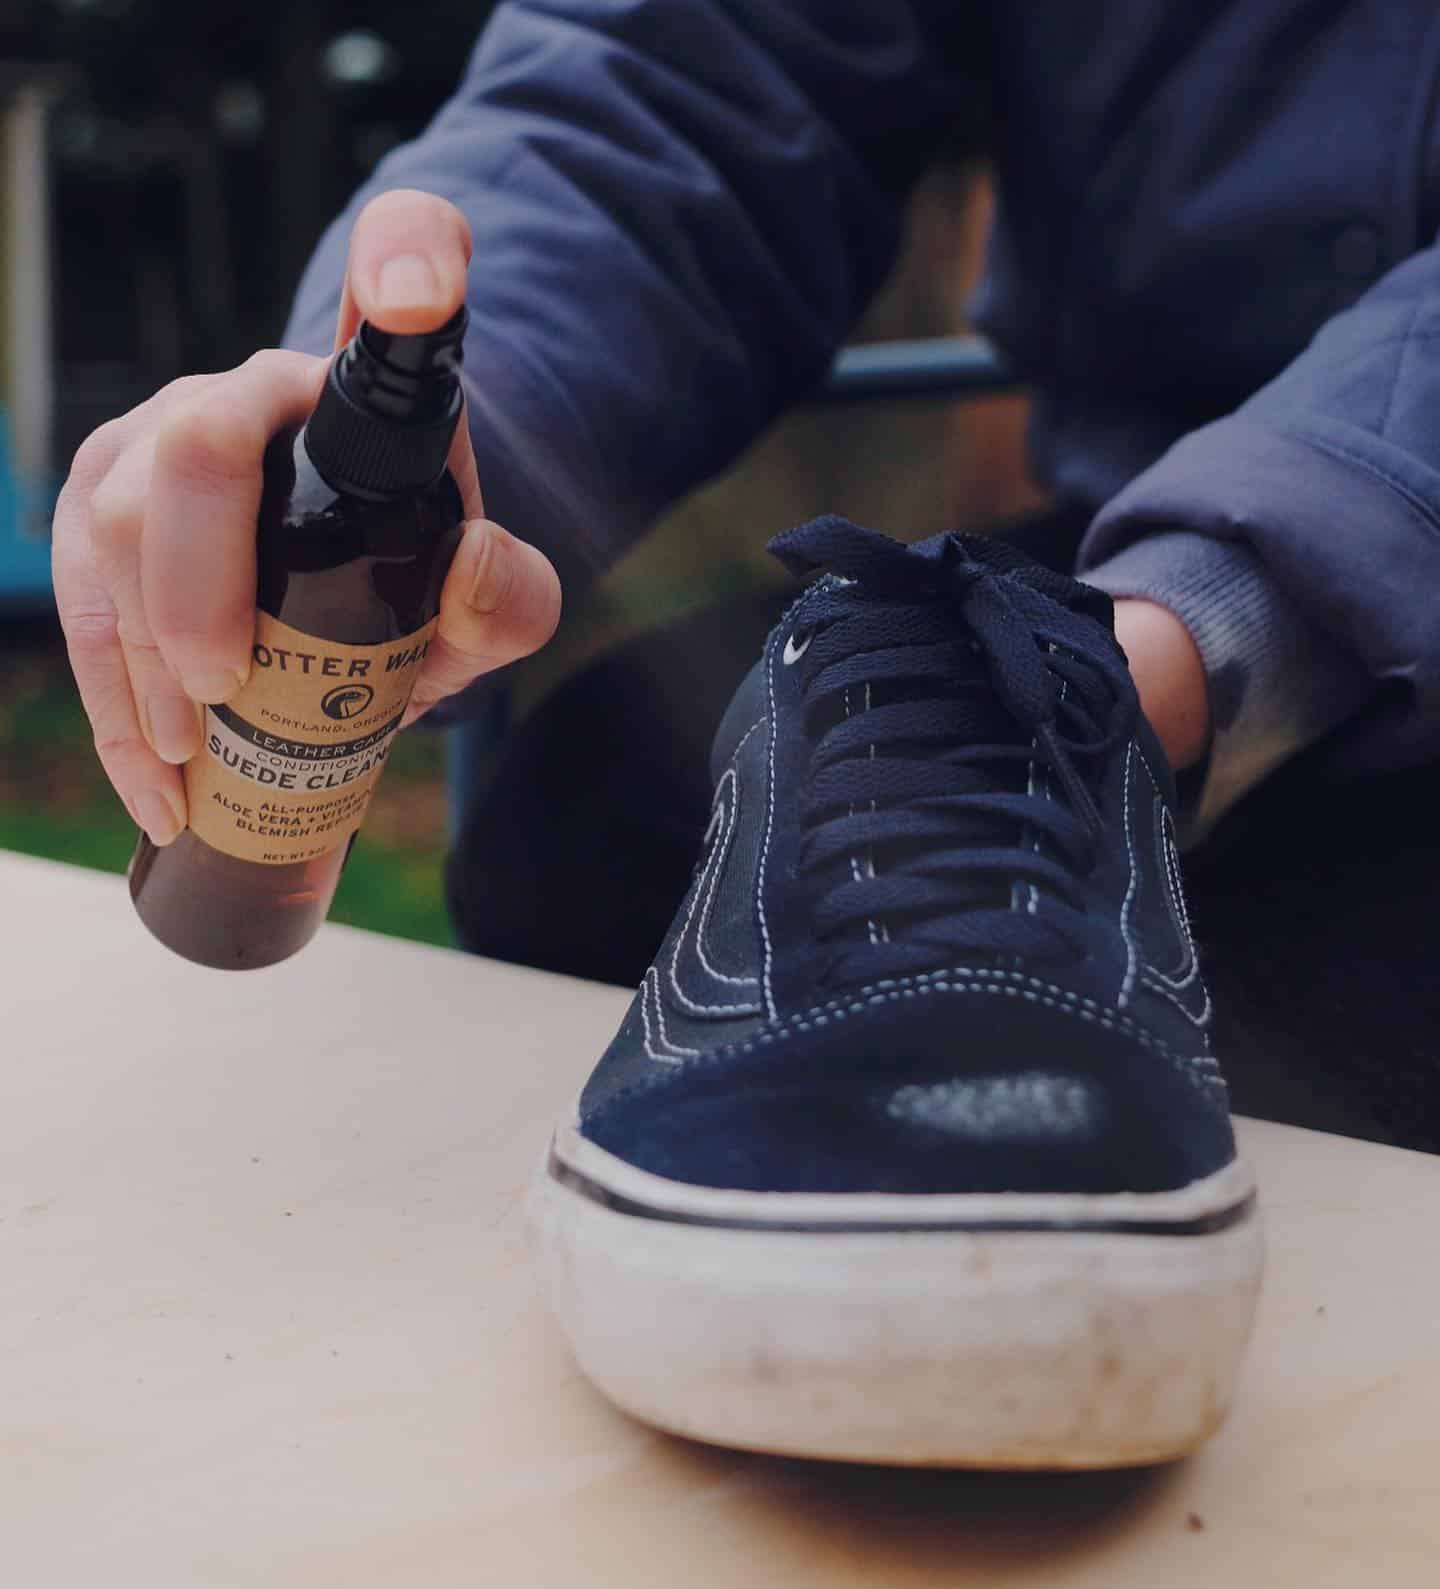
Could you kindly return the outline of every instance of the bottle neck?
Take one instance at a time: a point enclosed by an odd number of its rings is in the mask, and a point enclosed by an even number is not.
[[[467,313],[462,308],[452,320],[434,332],[406,335],[387,333],[366,322],[333,360],[321,398],[305,430],[305,447],[316,469],[338,491],[383,499],[411,494],[433,483],[444,469],[461,406],[459,371]]]

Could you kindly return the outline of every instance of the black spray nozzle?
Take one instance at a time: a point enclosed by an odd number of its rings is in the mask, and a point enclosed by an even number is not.
[[[358,336],[372,357],[394,371],[411,375],[452,374],[459,368],[468,315],[463,305],[450,320],[433,331],[416,334],[390,333],[369,322],[362,322]]]
[[[375,495],[399,495],[429,485],[442,472],[461,407],[459,372],[467,315],[463,306],[449,322],[434,331],[408,334],[390,333],[366,322],[334,359],[321,399],[306,428],[306,445],[314,465],[335,488]]]

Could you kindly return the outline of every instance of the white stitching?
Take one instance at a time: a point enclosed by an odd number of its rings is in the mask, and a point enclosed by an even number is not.
[[[1151,977],[1148,973],[1141,973],[1141,985],[1169,1002],[1189,1021],[1202,1031],[1210,1024],[1214,1012],[1208,989],[1202,982],[1201,989],[1204,999],[1204,1006],[1199,1015],[1195,1014],[1169,987]]]
[[[1045,771],[1042,788],[1037,790],[1036,783],[1037,764],[1033,754],[1027,765],[1027,797],[1033,797],[1038,793],[1048,801],[1053,800],[1053,790],[1048,763]],[[1027,913],[1033,915],[1038,914],[1039,888],[1033,883],[1027,884],[1029,897]],[[1065,702],[1068,680],[1061,678],[1056,709]],[[1042,854],[1043,834],[1037,830],[1031,849],[1037,855]],[[1018,896],[1012,889],[1012,910],[1018,908]],[[1032,754],[1038,745],[1038,735],[1030,741]],[[1057,648],[1052,644],[1047,648],[1052,654]]]
[[[753,734],[764,725],[765,719],[762,715],[745,733],[737,743],[727,765],[727,770],[733,769],[738,761],[739,754]]]
[[[1167,903],[1176,922],[1177,930],[1188,952],[1190,967],[1188,975],[1180,982],[1156,972],[1174,987],[1185,987],[1199,972],[1198,953],[1194,940],[1193,928],[1185,898],[1183,878],[1180,869],[1172,813],[1162,803],[1162,846],[1166,875],[1169,886]]]
[[[717,864],[716,873],[696,937],[697,955],[707,971],[719,980],[730,983],[755,987],[757,980],[754,976],[740,976],[723,973],[713,966],[704,951],[704,939],[720,868]],[[738,821],[738,761],[741,752],[750,739],[765,723],[763,715],[746,732],[735,746],[726,772],[732,778],[734,789],[733,797],[734,809],[726,846],[732,838]],[[717,785],[717,796],[721,785]]]
[[[796,1033],[838,1022],[875,1005],[942,992],[1000,994],[1024,999],[1109,1030],[1120,1031],[1171,1062],[1196,1083],[1221,1089],[1226,1088],[1216,1060],[1210,1054],[1182,1055],[1127,1016],[1120,1015],[1089,998],[1019,972],[959,967],[949,970],[878,982],[860,989],[850,1001],[835,1000],[787,1018],[778,1026],[763,1030],[741,1044],[713,1051],[708,1058],[732,1057],[754,1052],[758,1047],[787,1040]],[[951,980],[966,977],[977,979],[969,982]]]
[[[1027,913],[1035,915],[1037,907],[1037,892],[1034,883],[1024,884],[1015,881],[1011,888],[1011,912],[1019,912],[1022,893],[1028,893]],[[1027,778],[1026,797],[1033,797],[1036,793],[1036,765],[1033,754],[1027,764]],[[1028,847],[1038,853],[1040,841],[1037,833],[1034,844]],[[1038,742],[1038,738],[1032,738],[1030,749],[1033,753]],[[1024,833],[1029,832],[1029,824],[1022,824],[1022,843]]]
[[[852,881],[859,883],[865,875],[862,871],[858,857],[852,853],[848,858]],[[845,717],[848,722],[852,714],[849,686],[842,692],[842,705]],[[876,944],[878,940],[873,920],[867,920],[867,934],[872,945]],[[852,802],[848,807],[848,813],[852,818],[855,814],[855,807]]]
[[[775,648],[772,639],[766,664],[766,682],[769,725],[768,776],[766,822],[756,883],[756,905],[763,946],[762,975],[761,981],[767,1014],[774,1020],[777,1016],[772,983],[773,950],[765,907],[765,885],[769,850],[775,811],[775,765],[777,730],[774,684]],[[795,603],[786,615],[786,622],[791,621],[822,589],[833,588],[823,581]]]
[[[660,999],[658,974],[653,966],[647,970],[640,992],[640,1004],[644,1035],[644,1050],[650,1059],[664,1063],[677,1063],[687,1057],[697,1057],[701,1051],[674,1043],[665,1031],[663,1011]],[[655,1019],[660,1041],[670,1052],[662,1053],[655,1050],[648,1006],[648,996],[653,996],[655,1003]]]
[[[852,880],[858,883],[865,878],[872,879],[876,876],[873,861],[873,849],[867,848],[865,865],[863,869],[857,856],[852,854],[849,858]],[[874,919],[867,919],[866,926],[870,944],[875,945],[882,941]],[[842,694],[842,703],[846,719],[852,716],[849,686]],[[868,680],[865,684],[865,709],[867,713],[871,708],[871,687]],[[875,746],[872,742],[869,746],[869,759],[873,760],[875,756]],[[849,815],[854,817],[856,809],[852,802],[848,807]],[[876,809],[876,802],[872,799],[869,803],[872,814]],[[889,939],[888,928],[884,931],[885,942]]]
[[[868,877],[873,880],[876,874],[873,845],[866,850],[866,861]],[[890,942],[890,934],[888,926],[883,919],[878,922],[878,930],[881,941]],[[865,707],[868,712],[872,708],[871,685],[868,680],[865,685]],[[872,741],[869,745],[869,758],[873,763],[876,753],[876,744]],[[869,804],[872,815],[878,809],[876,800],[872,798]],[[876,923],[870,922],[870,926],[875,929]]]
[[[1180,978],[1168,975],[1147,962],[1140,976],[1141,984],[1153,993],[1169,1002],[1192,1024],[1203,1033],[1213,1020],[1213,1005],[1208,987],[1200,979],[1199,958],[1184,901],[1183,890],[1170,832],[1174,825],[1169,809],[1159,791],[1158,782],[1143,753],[1139,758],[1151,787],[1153,801],[1152,812],[1160,815],[1160,856],[1163,862],[1166,886],[1164,890],[1167,911],[1188,960],[1188,973]],[[1204,1006],[1197,1015],[1178,995],[1199,981]]]
[[[717,804],[707,834],[714,828],[715,818],[723,814],[726,818],[719,842],[710,850],[703,873],[690,893],[690,901],[670,956],[669,979],[679,1002],[690,1012],[701,1015],[758,1013],[760,1006],[755,1002],[704,1004],[689,997],[682,988],[679,979],[679,956],[694,924],[696,956],[708,974],[722,982],[754,988],[757,984],[753,977],[731,975],[718,971],[704,954],[703,941],[716,890],[738,819],[738,772],[732,764],[715,787],[717,803],[728,782],[731,792],[730,801]],[[704,904],[696,924],[696,912],[704,893]]]
[[[1148,961],[1145,968],[1146,974],[1178,992],[1190,986],[1199,977],[1199,960],[1187,911],[1184,904],[1183,889],[1172,845],[1167,841],[1173,829],[1173,820],[1168,806],[1160,793],[1158,780],[1142,752],[1139,758],[1151,787],[1153,803],[1151,816],[1158,815],[1158,851],[1168,886],[1163,890],[1168,914],[1182,948],[1181,968],[1188,964],[1188,972],[1182,977],[1175,973],[1167,974]]]
[[[1173,907],[1167,898],[1167,908],[1186,951],[1187,972],[1182,978],[1167,974],[1147,963],[1142,979],[1162,985],[1173,993],[1182,993],[1200,980],[1200,967],[1198,955],[1192,935],[1181,930]]]
[[[1137,889],[1137,873],[1131,817],[1131,799],[1132,771],[1135,749],[1133,739],[1127,749],[1122,795],[1126,843],[1130,870],[1126,894],[1121,908],[1120,927],[1127,951],[1127,966],[1117,998],[1117,1008],[1123,1008],[1128,1004],[1138,969],[1138,949],[1130,930],[1129,915]]]
[[[766,821],[756,882],[756,904],[763,945],[762,968],[762,986],[766,1011],[773,1020],[776,1015],[771,976],[773,953],[765,907],[765,882],[775,803],[775,759],[777,730],[774,693],[774,647],[766,664],[766,680],[769,729]]]
[[[720,875],[738,823],[738,769],[732,765],[717,787],[717,794],[726,777],[731,778],[733,789],[727,830],[723,836],[717,852],[720,858],[716,863],[696,933],[695,944],[697,957],[707,973],[719,981],[735,985],[755,988],[758,984],[754,976],[724,973],[715,966],[705,952],[705,939]],[[759,1008],[752,1004],[749,1008]]]
[[[957,966],[898,978],[883,978],[858,988],[849,1000],[838,999],[810,1007],[784,1019],[774,1030],[800,1025],[834,1013],[849,1004],[852,1009],[858,1009],[875,994],[879,996],[874,1002],[939,983],[949,985],[957,978],[969,978],[984,982],[1006,982],[1035,990],[1077,1010],[1089,1012],[1081,1017],[1113,1026],[1155,1046],[1173,1058],[1181,1058],[1164,1041],[1149,1034],[1131,1017],[1124,1015],[1092,998],[1026,973],[998,968]],[[1214,1067],[1217,1062],[1209,1055],[1196,1057],[1196,1062]],[[760,1033],[754,1041],[770,1040],[766,1033]]]

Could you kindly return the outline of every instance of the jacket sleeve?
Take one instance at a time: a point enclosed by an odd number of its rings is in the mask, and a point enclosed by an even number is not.
[[[391,154],[324,237],[303,279],[286,336],[290,346],[329,351],[350,229],[362,203],[385,188],[418,187],[450,198],[474,230],[466,372],[468,412],[489,513],[548,551],[571,580],[606,564],[676,496],[726,465],[785,403],[813,384],[892,262],[903,196],[953,120],[957,99],[915,6],[902,0],[511,0],[496,7],[457,92],[418,139]]]
[[[1220,780],[1236,787],[1211,795],[1212,813],[1281,759],[1333,730],[1335,760],[1354,771],[1392,767],[1440,755],[1440,296],[1440,248],[1432,246],[1409,257],[1325,326],[1300,356],[1232,414],[1185,437],[1102,509],[1080,550],[1084,574],[1118,595],[1145,595],[1175,609],[1194,632],[1209,676]]]

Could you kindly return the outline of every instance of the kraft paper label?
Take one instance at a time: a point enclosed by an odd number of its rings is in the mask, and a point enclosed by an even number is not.
[[[285,865],[317,858],[345,844],[362,823],[368,802],[390,751],[436,622],[397,640],[363,647],[316,639],[259,612],[249,681],[229,702],[205,708],[203,749],[184,769],[191,829],[207,844],[242,860]]]

